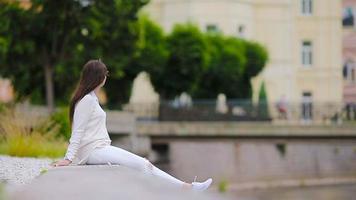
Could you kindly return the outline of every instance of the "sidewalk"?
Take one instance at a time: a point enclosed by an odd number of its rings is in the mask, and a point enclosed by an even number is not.
[[[70,200],[72,199],[79,200],[83,199],[88,200],[135,200],[133,199],[158,200],[192,199],[197,200],[204,199],[209,200],[228,199],[228,197],[209,190],[202,192],[193,191],[186,189],[180,189],[161,178],[145,174],[120,166],[108,166],[101,165],[99,166],[77,166],[59,167],[50,169],[45,173],[41,175],[28,185],[22,187],[9,195],[11,200],[47,200],[64,200],[62,199]]]

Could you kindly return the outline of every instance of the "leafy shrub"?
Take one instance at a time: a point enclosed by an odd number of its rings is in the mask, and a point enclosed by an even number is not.
[[[228,188],[228,181],[227,180],[223,180],[219,182],[218,187],[218,191],[222,193],[226,192]]]
[[[66,140],[70,140],[69,139],[71,135],[71,131],[69,119],[69,107],[61,107],[63,108],[59,108],[54,114],[52,114],[51,118],[59,127],[59,128],[57,136],[62,137]]]
[[[0,117],[0,154],[7,154],[11,156],[26,157],[50,157],[55,158],[63,156],[66,150],[66,143],[62,137],[58,137],[59,126],[54,121],[47,118],[35,118],[24,113],[20,113],[16,112],[12,109],[5,109]]]

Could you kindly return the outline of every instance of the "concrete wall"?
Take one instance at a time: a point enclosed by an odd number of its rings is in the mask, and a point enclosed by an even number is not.
[[[229,182],[240,183],[255,181],[264,181],[294,179],[334,177],[347,176],[351,175],[356,177],[356,140],[294,140],[282,140],[270,139],[266,140],[246,139],[173,139],[157,138],[152,140],[153,144],[165,142],[169,145],[169,165],[170,173],[186,181],[192,181],[197,174],[199,180],[203,180],[209,177],[213,177],[217,183],[223,180],[228,180]],[[283,143],[285,146],[285,152],[283,153]],[[276,144],[280,144],[278,149]]]
[[[289,179],[298,180],[313,178],[341,177],[350,176],[356,177],[356,137],[355,126],[345,124],[341,126],[333,125],[326,126],[314,125],[307,126],[279,125],[272,125],[268,123],[198,122],[171,122],[149,123],[136,123],[134,129],[136,133],[136,145],[140,147],[139,151],[130,149],[130,134],[116,134],[123,130],[117,126],[114,117],[108,124],[108,129],[114,145],[125,148],[149,159],[163,169],[183,180],[190,182],[198,175],[198,180],[203,180],[208,177],[213,177],[216,183],[226,180],[232,183],[247,183],[257,181],[281,181]],[[115,115],[107,115],[112,117]]]

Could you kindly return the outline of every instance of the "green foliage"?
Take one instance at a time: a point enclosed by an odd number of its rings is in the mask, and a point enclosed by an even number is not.
[[[227,191],[228,187],[228,181],[227,180],[223,180],[219,182],[218,187],[218,191],[222,193],[225,193]]]
[[[259,98],[259,102],[267,102],[267,96],[265,87],[265,83],[263,81],[260,87],[259,96],[258,100]]]
[[[244,74],[243,76],[241,85],[243,85],[243,87],[238,88],[243,91],[241,92],[245,95],[242,97],[251,97],[252,95],[252,91],[250,79],[255,76],[262,71],[268,60],[268,55],[267,51],[264,47],[259,44],[255,42],[245,40],[244,42],[245,48],[245,56],[247,60]]]
[[[241,82],[245,68],[246,59],[244,55],[244,43],[240,40],[236,38],[228,37],[224,37],[223,35],[209,34],[206,38],[209,47],[208,51],[210,55],[210,61],[207,70],[203,72],[203,74],[198,87],[194,94],[193,93],[194,97],[207,98],[216,98],[217,94],[224,93],[231,98],[246,97],[246,94],[241,93],[240,87],[242,87]]]
[[[4,103],[0,102],[0,114],[5,111],[6,107],[6,105]]]
[[[57,136],[66,139],[64,140],[69,140],[71,135],[71,131],[69,119],[69,107],[62,107],[52,114],[51,119],[59,128],[58,130],[58,134]]]
[[[8,199],[6,193],[5,189],[5,185],[1,182],[0,183],[0,200],[3,200]]]
[[[281,157],[285,157],[286,151],[286,144],[284,143],[278,143],[275,145],[278,151],[281,156]]]
[[[100,58],[107,64],[111,75],[106,88],[111,94],[109,98],[109,103],[122,102],[127,99],[132,80],[136,74],[137,69],[132,68],[133,56],[136,50],[135,44],[138,38],[137,13],[140,8],[148,2],[144,0],[106,0],[82,1],[63,0],[59,1],[45,0],[31,0],[28,9],[22,8],[17,1],[0,1],[0,74],[11,79],[20,98],[31,97],[32,102],[41,104],[45,103],[46,85],[44,84],[46,67],[51,70],[50,75],[53,79],[55,96],[58,103],[63,104],[67,101],[79,77],[80,70],[86,61],[93,58]]]
[[[133,66],[136,74],[143,70],[151,74],[151,80],[158,88],[164,78],[165,80],[164,73],[165,65],[166,65],[169,53],[166,41],[166,36],[165,36],[161,27],[152,21],[145,15],[140,15],[139,22],[139,38],[136,44],[137,48],[134,59],[132,68]]]
[[[50,157],[57,158],[63,156],[66,150],[67,143],[61,138],[57,137],[58,133],[58,127],[53,121],[46,119],[36,119],[23,113],[17,113],[11,109],[7,109],[9,110],[4,111],[0,117],[0,154],[7,154],[11,156],[26,157]]]
[[[44,168],[42,168],[40,172],[40,175],[44,174],[48,172],[48,169]]]
[[[196,98],[216,98],[217,94],[224,93],[230,98],[250,98],[252,94],[250,81],[251,77],[256,76],[263,68],[267,61],[267,52],[262,46],[256,43],[232,37],[222,35],[221,33],[202,33],[195,24],[188,23],[176,25],[171,33],[167,36],[168,61],[165,63],[166,58],[162,52],[157,58],[162,62],[151,66],[151,70],[147,70],[151,75],[153,84],[163,98],[172,98],[184,91],[189,93]],[[156,35],[161,39],[156,42],[162,41],[161,31],[157,31]],[[164,43],[160,42],[162,51],[164,51]],[[147,56],[146,59],[151,60]],[[150,29],[156,29],[151,27]]]
[[[162,76],[164,79],[158,82],[156,81],[154,84],[156,88],[163,97],[169,98],[173,97],[182,92],[185,91],[192,93],[196,90],[203,71],[205,71],[208,63],[209,57],[207,50],[207,44],[203,34],[200,31],[195,25],[189,23],[184,25],[180,24],[176,25],[171,34],[167,38],[167,43],[169,51],[168,61],[164,67]]]
[[[259,106],[258,110],[259,112],[259,116],[264,116],[269,117],[268,104],[267,96],[265,87],[265,83],[263,81],[260,88],[259,97],[258,106]]]
[[[39,81],[39,70],[36,66],[33,56],[35,53],[35,40],[29,40],[29,35],[33,34],[29,24],[32,19],[29,11],[21,9],[18,2],[14,3],[9,3],[4,1],[0,1],[0,37],[3,45],[1,45],[0,74],[10,78],[19,94],[23,97],[32,93],[31,86],[38,86],[32,88],[35,92],[43,85]],[[41,80],[43,80],[41,76]]]
[[[258,43],[249,41],[244,41],[245,49],[245,55],[247,59],[246,67],[246,71],[245,73],[250,77],[256,76],[263,68],[268,60],[268,55],[266,49]]]
[[[110,73],[110,77],[105,86],[106,90],[111,95],[108,95],[108,103],[111,105],[117,105],[125,102],[128,100],[131,88],[132,81],[140,70],[135,66],[135,56],[137,49],[136,44],[139,38],[140,28],[137,14],[140,8],[149,2],[146,0],[95,0],[92,4],[88,6],[87,11],[84,16],[83,23],[81,27],[81,33],[84,29],[88,31],[87,35],[82,37],[83,52],[81,50],[81,59],[87,60],[93,58],[101,58],[106,64]]]

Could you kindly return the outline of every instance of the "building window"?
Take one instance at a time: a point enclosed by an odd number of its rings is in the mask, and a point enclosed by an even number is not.
[[[312,49],[312,43],[309,41],[303,41],[302,44],[302,53],[301,51],[302,62],[303,66],[307,66],[308,67],[312,65],[313,56]]]
[[[343,74],[344,80],[350,83],[356,83],[356,63],[352,61],[347,61],[344,66],[343,69]]]
[[[237,33],[238,37],[245,38],[245,26],[243,25],[239,25],[237,31]]]
[[[301,0],[301,11],[303,15],[311,15],[312,13],[313,1],[311,0]]]
[[[343,26],[354,26],[354,15],[353,8],[351,7],[347,7],[343,9],[343,22],[342,20]]]
[[[302,119],[306,121],[310,121],[311,120],[313,116],[313,112],[312,97],[312,93],[310,92],[303,92],[302,101]]]
[[[213,24],[208,24],[206,27],[206,31],[209,33],[219,33],[219,29],[218,29],[217,25]]]

